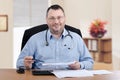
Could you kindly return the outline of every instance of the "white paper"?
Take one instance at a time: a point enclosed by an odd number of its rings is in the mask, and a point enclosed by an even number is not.
[[[67,62],[63,63],[42,63],[43,66],[54,66],[65,65],[69,65],[75,63],[75,61],[71,62]]]
[[[88,76],[92,76],[94,75],[90,72],[86,70],[56,70],[52,72],[55,76],[59,78],[70,77],[83,77]]]
[[[91,70],[90,72],[94,74],[110,74],[113,73],[107,70]]]

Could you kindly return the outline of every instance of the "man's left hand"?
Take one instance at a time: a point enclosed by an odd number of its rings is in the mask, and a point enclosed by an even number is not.
[[[71,69],[76,70],[80,69],[80,63],[77,61],[75,61],[75,63],[69,65],[69,66]]]

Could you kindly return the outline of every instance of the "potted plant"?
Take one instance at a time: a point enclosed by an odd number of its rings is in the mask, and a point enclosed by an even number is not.
[[[89,31],[91,36],[95,38],[102,38],[107,31],[105,28],[105,25],[108,23],[104,21],[101,21],[100,19],[96,19],[91,23]]]

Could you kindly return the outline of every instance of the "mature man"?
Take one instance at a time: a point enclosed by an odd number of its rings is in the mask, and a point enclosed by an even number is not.
[[[24,68],[29,69],[30,69],[33,67],[37,69],[75,69],[73,70],[82,69],[92,69],[93,67],[93,60],[87,48],[84,43],[84,42],[80,36],[76,33],[65,29],[65,15],[64,11],[62,7],[58,5],[51,5],[47,10],[46,17],[46,21],[49,28],[48,29],[38,33],[32,36],[28,41],[22,50],[17,61],[17,67],[24,66]],[[66,63],[63,65],[58,65],[58,63]],[[34,63],[34,67],[33,65]],[[49,64],[51,65],[48,65]]]

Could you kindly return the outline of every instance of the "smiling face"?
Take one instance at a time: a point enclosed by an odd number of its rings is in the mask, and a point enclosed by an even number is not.
[[[46,19],[48,26],[52,34],[57,34],[61,35],[61,34],[63,31],[65,24],[65,17],[64,12],[60,9],[50,9],[47,14]]]

